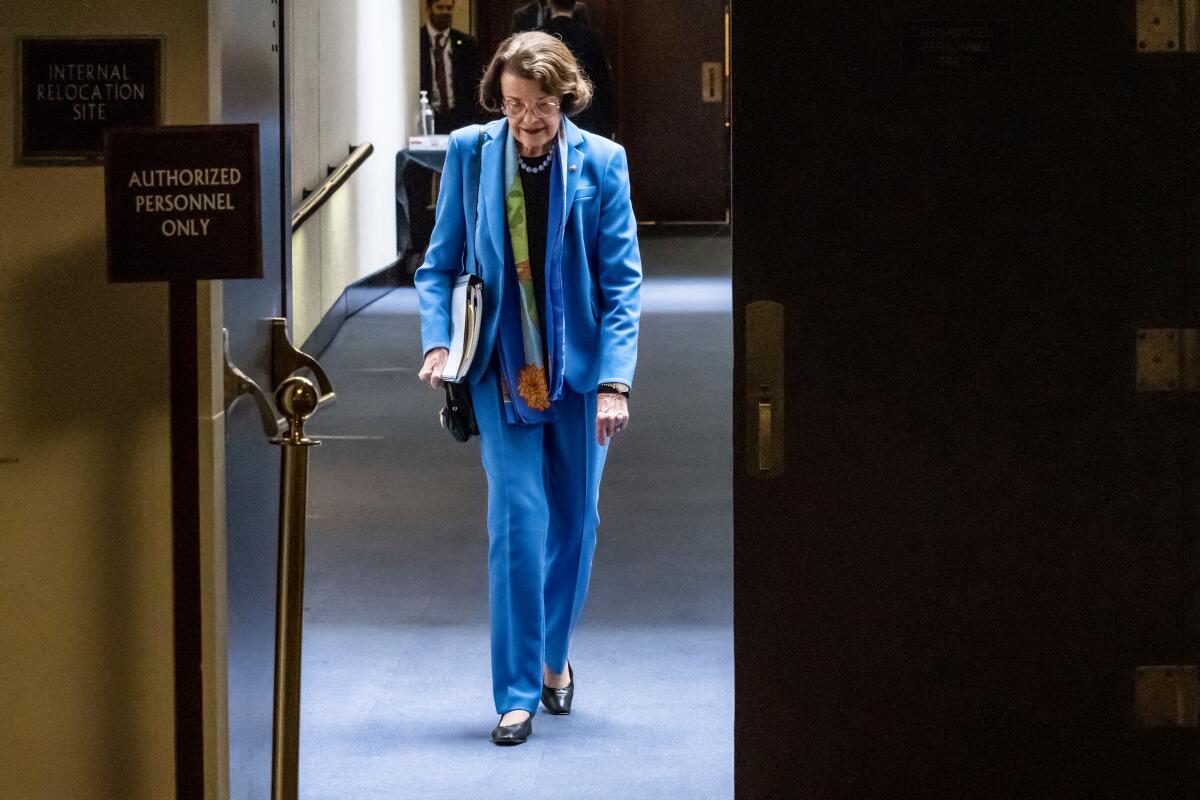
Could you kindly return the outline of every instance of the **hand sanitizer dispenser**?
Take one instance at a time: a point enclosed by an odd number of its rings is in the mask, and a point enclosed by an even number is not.
[[[432,136],[435,132],[435,117],[428,96],[428,90],[420,90],[419,110],[420,120],[419,129],[422,136]]]

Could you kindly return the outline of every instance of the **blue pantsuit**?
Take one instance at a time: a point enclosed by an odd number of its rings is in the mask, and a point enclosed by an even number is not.
[[[543,661],[553,672],[565,672],[568,646],[585,601],[596,543],[598,489],[608,446],[597,445],[595,434],[596,391],[580,394],[567,387],[556,405],[557,420],[539,425],[519,426],[506,423],[494,365],[472,389],[484,466],[488,481],[488,559],[493,693],[498,713],[520,708],[533,712],[537,708],[541,690]]]
[[[533,712],[539,703],[543,663],[556,672],[565,672],[569,643],[585,601],[596,542],[598,490],[607,448],[596,443],[595,425],[597,386],[604,382],[633,383],[640,312],[641,265],[624,149],[613,141],[582,131],[564,117],[561,130],[564,146],[563,224],[560,235],[563,333],[562,396],[554,402],[554,420],[539,424],[508,423],[497,386],[497,325],[506,278],[507,225],[504,210],[504,156],[508,120],[460,129],[451,135],[439,195],[435,225],[422,267],[413,275],[420,302],[423,352],[450,345],[450,288],[464,266],[476,265],[484,283],[483,321],[477,353],[468,376],[479,430],[483,463],[488,479],[489,599],[494,697],[498,713],[520,708]],[[479,195],[473,191],[479,175]]]

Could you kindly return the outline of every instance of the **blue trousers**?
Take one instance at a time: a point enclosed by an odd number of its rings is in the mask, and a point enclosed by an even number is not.
[[[596,391],[580,394],[564,386],[554,422],[519,427],[506,421],[494,362],[472,390],[484,468],[488,479],[489,597],[493,691],[497,714],[520,708],[535,713],[540,699],[543,663],[556,673],[565,672],[569,644],[586,598],[596,540],[598,493],[607,447],[598,445],[595,436]]]

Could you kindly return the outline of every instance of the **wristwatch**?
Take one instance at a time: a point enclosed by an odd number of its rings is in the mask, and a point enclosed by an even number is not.
[[[620,394],[627,398],[630,396],[630,387],[624,383],[616,382],[599,383],[598,393],[607,394]]]

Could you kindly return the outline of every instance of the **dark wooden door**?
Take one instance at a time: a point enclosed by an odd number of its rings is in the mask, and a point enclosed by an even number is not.
[[[729,134],[727,107],[730,86],[725,74],[725,0],[665,0],[649,3],[620,0],[589,0],[586,5],[591,25],[601,39],[612,67],[616,92],[617,138],[628,150],[634,210],[640,222],[682,223],[725,223],[729,217]],[[476,0],[476,20],[485,62],[511,30],[512,11],[525,4],[520,0]],[[719,99],[704,100],[702,65],[707,62],[721,69],[706,82],[719,93]]]
[[[618,140],[625,146],[629,159],[634,210],[640,222],[727,222],[729,205],[729,138],[725,99],[729,90],[724,79],[725,51],[725,0],[674,0],[670,2],[622,2],[620,10],[618,93]],[[703,64],[716,65],[717,73],[704,78]],[[707,102],[702,90],[707,83],[710,91]]]
[[[821,1],[734,9],[734,285],[737,356],[735,418],[736,777],[739,798],[1196,798],[1200,757],[1195,729],[1140,729],[1135,722],[1135,669],[1143,665],[1197,664],[1196,396],[1136,391],[1136,329],[1196,325],[1196,62],[1193,56],[1135,54],[1134,4],[961,3],[950,6],[905,0],[891,4]],[[778,300],[786,315],[785,468],[777,478],[753,478],[742,454],[757,441],[756,397],[744,393],[747,303]],[[965,65],[955,61],[903,64],[907,24],[922,19],[944,32],[961,23],[993,32],[991,56]]]

